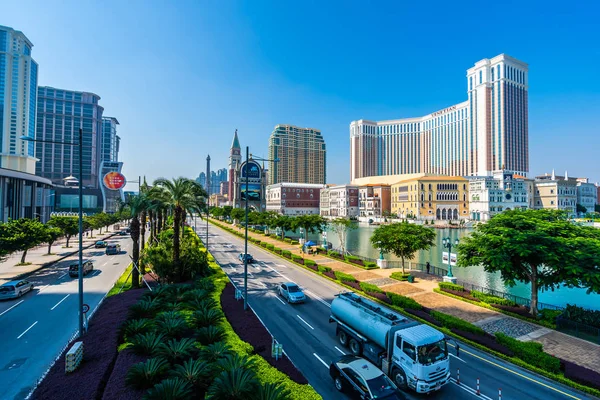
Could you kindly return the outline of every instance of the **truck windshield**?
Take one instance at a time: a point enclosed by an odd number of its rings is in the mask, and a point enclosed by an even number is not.
[[[433,363],[441,360],[447,358],[447,346],[445,340],[440,340],[440,341],[430,344],[423,346],[419,346],[418,351],[418,359],[419,363],[424,365]]]

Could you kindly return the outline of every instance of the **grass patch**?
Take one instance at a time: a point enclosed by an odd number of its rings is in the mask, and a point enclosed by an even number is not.
[[[23,266],[32,265],[32,263],[30,262],[26,262],[22,263],[18,263],[14,265],[16,266]]]
[[[123,292],[131,289],[132,287],[131,279],[126,281],[127,277],[131,272],[133,267],[133,263],[130,263],[123,273],[118,279],[109,292],[108,292],[106,298],[117,294],[123,285]]]

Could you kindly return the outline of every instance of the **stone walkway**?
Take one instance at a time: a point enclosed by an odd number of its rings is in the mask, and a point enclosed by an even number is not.
[[[402,282],[390,279],[390,275],[394,272],[402,272],[401,268],[365,270],[345,262],[339,261],[320,255],[310,255],[302,253],[299,245],[293,246],[262,234],[248,232],[248,235],[305,258],[314,260],[318,264],[325,265],[333,270],[351,274],[361,281],[377,285],[383,290],[410,297],[425,307],[457,317],[481,327],[488,333],[502,332],[521,341],[533,340],[542,344],[546,352],[557,357],[567,360],[595,371],[600,372],[600,346],[590,342],[514,318],[498,312],[433,292],[433,288],[438,288],[439,277],[431,275],[418,271],[410,271],[416,278],[414,283]]]

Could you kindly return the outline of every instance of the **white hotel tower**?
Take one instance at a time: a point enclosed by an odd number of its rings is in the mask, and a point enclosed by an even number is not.
[[[377,176],[421,173],[457,176],[490,175],[495,171],[506,169],[525,176],[529,169],[528,144],[528,65],[504,54],[489,59],[483,59],[467,70],[468,100],[422,117],[380,121],[357,120],[350,123],[351,155],[351,180]]]

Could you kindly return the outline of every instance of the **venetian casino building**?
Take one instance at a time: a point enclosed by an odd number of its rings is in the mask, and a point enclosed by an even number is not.
[[[350,123],[351,180],[354,185],[371,182],[368,178],[393,175],[416,174],[420,173],[453,176],[487,176],[496,171],[505,169],[526,176],[529,170],[528,143],[528,64],[504,54],[479,61],[467,71],[467,100],[432,113],[425,116],[381,121],[357,120]]]

